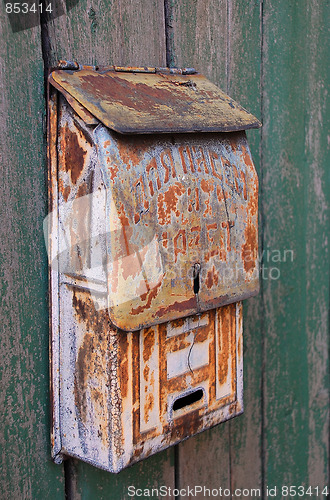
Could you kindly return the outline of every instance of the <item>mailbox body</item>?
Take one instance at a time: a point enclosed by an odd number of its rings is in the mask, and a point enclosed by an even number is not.
[[[49,184],[50,214],[48,218],[51,296],[51,357],[53,420],[52,447],[54,460],[60,461],[63,455],[74,456],[112,472],[118,472],[123,468],[152,454],[241,413],[243,409],[242,366],[242,300],[258,292],[257,249],[257,179],[244,130],[193,132],[188,129],[196,126],[191,117],[186,132],[182,116],[177,132],[162,109],[160,124],[153,135],[147,118],[124,130],[125,135],[114,130],[121,120],[108,122],[112,115],[104,103],[104,74],[82,68],[83,77],[99,79],[92,97],[81,96],[76,73],[53,72],[50,78],[49,111]],[[191,77],[170,76],[171,80],[193,92],[199,91]],[[153,90],[150,85],[141,94],[151,96]],[[141,80],[132,84],[135,93]],[[115,87],[111,70],[111,90]]]

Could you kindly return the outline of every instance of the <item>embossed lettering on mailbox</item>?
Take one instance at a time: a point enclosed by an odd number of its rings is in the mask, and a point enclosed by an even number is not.
[[[54,459],[59,462],[64,455],[73,456],[114,472],[242,412],[242,300],[258,292],[257,249],[257,179],[244,130],[261,125],[256,119],[194,70],[90,68],[72,64],[70,69],[55,69],[50,76],[49,123],[50,212],[48,219],[51,295],[51,322],[53,421],[52,449]]]

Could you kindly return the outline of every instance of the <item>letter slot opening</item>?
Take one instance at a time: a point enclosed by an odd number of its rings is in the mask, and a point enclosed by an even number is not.
[[[178,398],[174,401],[173,407],[173,411],[175,411],[191,405],[196,402],[202,399],[203,397],[203,391],[202,389],[198,389],[193,392],[189,393],[189,394],[182,397]]]

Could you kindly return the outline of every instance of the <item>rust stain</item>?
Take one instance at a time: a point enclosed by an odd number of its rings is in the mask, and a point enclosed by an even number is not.
[[[230,335],[232,323],[231,320],[231,306],[224,306],[221,310],[222,315],[219,315],[219,324],[220,328],[219,343],[219,358],[218,363],[219,377],[219,381],[220,385],[224,384],[226,381],[229,368],[229,362],[231,353],[230,346]]]
[[[88,152],[82,148],[78,141],[77,134],[73,132],[67,127],[65,127],[61,142],[61,149],[64,154],[64,160],[65,170],[70,173],[71,179],[74,185],[76,184],[84,168],[85,157]]]
[[[216,271],[214,265],[213,268],[207,272],[207,275],[205,283],[206,283],[207,288],[211,289],[214,285],[217,286],[219,281],[218,273]]]
[[[221,258],[222,253],[220,249],[219,248],[215,248],[217,249],[211,250],[205,254],[204,260],[205,262],[209,262],[213,257],[218,256]]]
[[[172,176],[173,178],[177,177],[174,165],[172,154],[170,149],[166,149],[160,153],[160,160],[165,171],[164,185],[165,184],[169,181],[170,177],[170,172],[172,172]]]
[[[141,161],[145,148],[144,141],[140,139],[137,142],[136,138],[123,137],[122,140],[118,141],[117,144],[120,157],[129,172],[131,165],[134,167],[138,165]]]
[[[76,366],[75,383],[75,394],[76,406],[80,414],[82,422],[87,423],[88,407],[88,397],[87,393],[88,387],[88,382],[90,377],[90,373],[97,375],[101,368],[100,366],[101,362],[99,359],[106,353],[104,349],[102,353],[102,345],[99,344],[97,337],[95,337],[93,333],[86,333],[83,343],[79,350]],[[95,392],[99,392],[94,388],[92,386],[90,397],[95,404],[97,398],[95,398]]]
[[[164,248],[167,249],[168,247],[168,234],[167,232],[163,232],[162,235],[162,243]]]
[[[113,182],[117,176],[117,175],[119,171],[119,169],[117,165],[113,165],[115,166],[109,166],[110,177]]]
[[[247,166],[252,167],[253,167],[253,164],[251,156],[248,151],[246,147],[242,144],[241,146],[243,157],[244,162]]]
[[[146,397],[145,412],[145,421],[148,422],[149,420],[149,416],[152,411],[154,405],[155,399],[154,395],[153,394],[149,392]]]
[[[120,335],[120,341],[119,343],[120,347],[119,351],[120,359],[120,384],[121,394],[122,398],[126,398],[128,393],[128,386],[130,382],[131,378],[131,374],[128,368],[128,344],[129,346],[127,334]]]
[[[201,226],[192,226],[190,230],[191,233],[197,233],[195,234],[193,239],[189,241],[189,247],[192,248],[196,248],[199,246],[201,230]]]
[[[255,269],[255,264],[257,256],[257,231],[255,227],[249,218],[245,231],[245,241],[242,247],[242,258],[245,271],[248,272]]]
[[[178,255],[181,254],[184,256],[186,255],[187,247],[186,234],[185,230],[179,230],[175,237],[173,239],[175,261],[176,263],[178,259]]]
[[[158,311],[157,312],[157,317],[161,317],[165,314],[172,311],[179,311],[177,312],[188,310],[192,310],[196,308],[197,306],[197,300],[195,296],[187,300],[185,300],[181,302],[175,301],[174,303],[170,304],[166,307],[160,307]]]
[[[175,440],[175,436],[179,434],[182,440],[186,437],[191,436],[197,433],[201,429],[203,425],[200,418],[203,412],[203,409],[197,409],[185,415],[175,418],[173,424],[173,428],[171,432],[171,438]]]
[[[201,182],[201,190],[209,195],[204,201],[205,206],[205,210],[203,214],[203,217],[212,216],[213,212],[212,210],[212,206],[210,194],[213,192],[214,188],[214,182],[211,180],[202,179]]]
[[[93,301],[88,292],[73,291],[72,306],[76,312],[77,319],[85,325],[85,332],[83,341],[79,349],[76,360],[74,383],[74,394],[76,407],[82,423],[88,426],[91,412],[96,415],[99,423],[99,434],[105,446],[109,446],[107,398],[107,393],[103,384],[104,374],[108,369],[107,354],[109,350],[110,343],[111,331],[108,313],[104,311],[96,311]],[[116,405],[122,405],[119,400]]]
[[[143,301],[147,300],[147,302],[145,305],[134,308],[131,309],[131,314],[136,315],[141,313],[150,308],[152,300],[156,297],[158,293],[158,289],[161,287],[162,283],[161,281],[160,283],[153,288],[153,289],[149,290],[145,293],[140,296],[141,301]]]
[[[180,146],[178,149],[180,155],[181,161],[182,166],[184,174],[188,174],[188,166],[192,173],[195,172],[194,165],[191,152],[189,146]]]
[[[143,375],[146,382],[147,382],[149,377],[150,369],[148,365],[146,365],[143,371]]]
[[[207,164],[203,149],[201,146],[197,147],[192,146],[192,150],[194,154],[194,159],[197,165],[197,171],[200,172],[205,172],[208,176],[209,172],[208,166]]]
[[[122,78],[114,75],[110,78],[106,78],[108,76],[97,73],[95,75],[91,74],[78,75],[85,92],[92,94],[104,101],[107,95],[111,95],[111,99],[125,107],[131,108],[140,113],[144,113],[146,109],[151,113],[157,114],[164,103],[165,102],[170,104],[173,100],[173,94],[170,90],[153,88],[143,83],[139,83],[129,82]],[[135,99],[138,93],[139,98]]]
[[[63,190],[63,197],[65,202],[67,202],[68,199],[71,191],[71,187],[70,186],[66,186]]]
[[[210,194],[214,189],[214,183],[213,181],[209,181],[203,178],[201,181],[201,187],[202,191],[208,194]]]
[[[86,67],[76,71],[53,71],[50,78],[56,84],[63,88],[65,92],[80,103],[91,113],[108,127],[123,133],[178,132],[187,132],[206,131],[213,132],[241,130],[256,127],[261,125],[255,117],[250,114],[210,82],[203,75],[197,74],[187,76],[182,74],[168,76],[157,73],[135,73],[130,70],[117,72],[110,68],[106,68],[101,72]],[[126,120],[125,116],[130,116],[131,120]]]
[[[77,198],[85,196],[89,192],[88,185],[85,183],[83,183],[79,185],[77,193]]]
[[[144,332],[143,351],[143,360],[146,364],[150,358],[155,344],[155,333],[153,329],[154,328],[149,328]]]
[[[158,202],[158,221],[160,225],[165,225],[171,223],[171,217],[172,211],[176,217],[179,217],[180,211],[177,205],[178,201],[178,198],[184,194],[185,190],[184,186],[177,182],[173,185],[171,185],[165,193],[159,193]]]

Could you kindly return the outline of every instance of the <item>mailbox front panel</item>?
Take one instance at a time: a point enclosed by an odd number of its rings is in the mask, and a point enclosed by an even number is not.
[[[61,342],[59,355],[60,363],[60,425],[58,431],[61,443],[61,454],[77,457],[105,469],[115,472],[202,431],[243,412],[242,389],[242,308],[240,303],[233,304],[197,315],[153,326],[137,332],[124,333],[112,328],[106,308],[95,309],[95,300],[100,306],[103,297],[98,293],[92,293],[80,288],[63,284],[61,288],[60,315]]]

